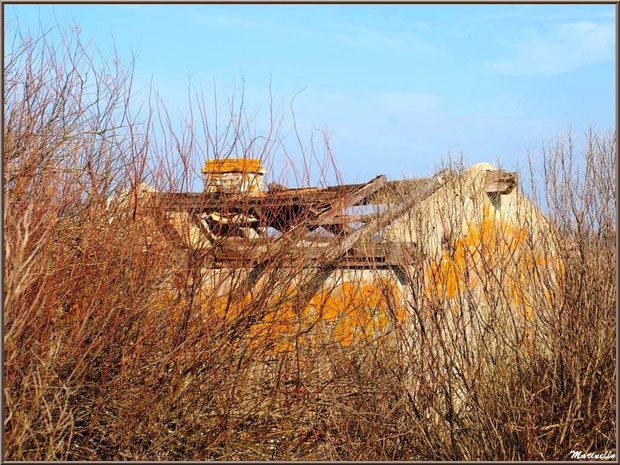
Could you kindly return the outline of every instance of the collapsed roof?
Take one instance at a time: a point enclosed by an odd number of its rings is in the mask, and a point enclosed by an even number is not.
[[[239,289],[252,290],[265,277],[267,271],[294,267],[310,271],[299,290],[300,295],[310,299],[334,269],[392,269],[401,277],[405,275],[403,267],[413,255],[416,245],[410,242],[397,242],[381,236],[382,231],[407,212],[413,209],[455,177],[452,171],[441,172],[432,177],[388,182],[383,174],[365,183],[333,186],[322,188],[286,188],[275,184],[267,192],[261,189],[263,169],[259,166],[248,174],[248,164],[236,164],[244,168],[225,172],[229,164],[210,165],[214,172],[208,172],[204,193],[176,193],[148,192],[150,215],[161,232],[182,249],[195,249],[196,243],[183,238],[173,223],[179,221],[196,231],[201,238],[197,246],[209,257],[205,266],[212,269],[241,268],[249,270]],[[497,169],[485,173],[483,188],[489,194],[508,194],[516,186],[516,174]]]
[[[336,264],[345,267],[390,267],[400,260],[403,250],[413,245],[380,240],[377,236],[396,219],[438,190],[454,175],[450,170],[432,177],[387,182],[385,176],[378,176],[366,183],[330,186],[323,188],[285,188],[281,186],[265,191],[242,192],[158,193],[154,196],[157,212],[186,213],[195,227],[208,238],[213,250],[214,266],[254,266],[272,260],[277,256],[302,256],[316,265],[326,266]],[[486,174],[485,189],[487,193],[507,194],[516,186],[516,174],[496,169]],[[180,237],[174,238],[174,229],[165,224],[166,219],[160,215],[158,223],[169,236],[184,246]]]

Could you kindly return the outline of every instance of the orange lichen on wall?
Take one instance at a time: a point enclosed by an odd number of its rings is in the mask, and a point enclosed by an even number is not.
[[[284,352],[293,350],[296,342],[295,335],[302,326],[309,323],[304,319],[305,315],[299,311],[296,305],[297,298],[295,291],[289,291],[282,294],[278,293],[272,295],[266,309],[262,315],[256,315],[259,317],[249,329],[248,335],[250,348],[255,349],[263,348],[266,352]]]
[[[360,282],[346,282],[332,289],[318,293],[302,308],[295,292],[273,295],[270,308],[261,319],[251,326],[249,336],[251,345],[255,347],[264,346],[275,352],[292,350],[298,345],[309,346],[322,343],[335,343],[346,346],[356,341],[368,341],[381,335],[389,328],[391,314],[400,320],[404,318],[404,310],[401,302],[400,291],[393,285],[382,280]]]
[[[542,251],[537,252],[527,240],[528,232],[525,228],[496,216],[490,206],[484,206],[481,222],[468,222],[466,234],[455,240],[452,250],[443,252],[439,260],[430,262],[425,268],[425,294],[429,299],[437,301],[447,299],[448,302],[457,300],[467,291],[482,290],[482,297],[494,292],[506,297],[507,303],[519,310],[526,318],[531,319],[533,305],[531,293],[532,274],[537,268],[544,267],[556,275],[562,273],[561,265],[554,256],[538,256]],[[549,301],[552,297],[548,289],[543,293]],[[452,307],[457,310],[458,305]]]
[[[368,341],[384,333],[390,324],[390,315],[394,315],[399,322],[404,319],[404,310],[401,300],[401,294],[397,287],[384,280],[376,280],[372,282],[346,282],[331,291],[325,291],[314,296],[306,308],[311,318],[317,319],[324,325],[331,326],[331,335],[334,341],[344,345],[348,345],[355,341],[363,340]]]
[[[346,346],[358,341],[368,342],[384,334],[389,330],[391,321],[395,318],[401,323],[404,318],[404,308],[400,291],[396,286],[382,279],[371,281],[347,282],[328,290],[317,293],[304,307],[294,289],[270,295],[268,302],[260,307],[254,305],[249,295],[241,299],[231,300],[229,295],[217,296],[210,289],[203,289],[193,302],[210,324],[229,324],[242,321],[244,315],[252,317],[243,338],[250,350],[262,350],[278,353],[294,350],[297,345],[308,347],[319,344],[334,343]],[[160,305],[172,307],[171,318],[179,320],[188,303],[170,293],[166,293]]]
[[[207,160],[201,171],[203,173],[232,173],[236,172],[241,173],[264,173],[265,171],[261,164],[261,159],[241,158],[227,158],[225,159],[219,159]]]

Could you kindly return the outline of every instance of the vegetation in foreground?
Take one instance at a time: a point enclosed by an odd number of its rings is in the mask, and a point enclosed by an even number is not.
[[[561,279],[535,260],[527,272],[531,285],[554,281],[552,298],[535,294],[477,313],[473,294],[427,296],[424,269],[417,259],[409,263],[412,297],[404,309],[385,297],[348,292],[335,307],[351,317],[340,334],[304,324],[304,311],[289,302],[287,291],[300,271],[271,274],[267,292],[225,303],[202,292],[207,252],[181,252],[165,240],[152,240],[145,223],[139,188],[144,181],[162,191],[191,190],[192,168],[208,157],[242,154],[268,160],[280,145],[276,124],[263,139],[253,137],[242,111],[233,112],[226,128],[215,131],[207,118],[203,100],[196,103],[183,130],[177,130],[160,103],[138,122],[132,116],[131,74],[91,58],[74,35],[68,35],[59,50],[43,37],[20,40],[5,59],[4,180],[4,459],[15,460],[491,460],[566,460],[571,450],[600,451],[615,450],[616,134],[590,134],[584,153],[575,153],[569,136],[543,148],[539,175],[529,191],[536,202],[539,197],[557,234],[549,238],[563,263]],[[524,332],[513,331],[499,316],[529,314]],[[487,304],[503,291],[503,281],[486,288]],[[372,335],[355,330],[369,325],[368,314],[382,323]],[[308,179],[308,169],[298,167],[298,179]]]

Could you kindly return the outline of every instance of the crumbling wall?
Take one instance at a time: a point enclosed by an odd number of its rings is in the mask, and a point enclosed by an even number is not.
[[[391,333],[395,325],[404,321],[407,302],[407,289],[391,270],[335,269],[321,284],[318,290],[311,295],[302,295],[300,291],[309,280],[314,278],[316,269],[308,268],[301,271],[279,269],[265,274],[262,280],[245,293],[238,285],[253,271],[249,268],[204,268],[200,280],[201,284],[193,297],[193,305],[212,321],[219,318],[228,325],[233,321],[247,321],[247,336],[250,347],[267,347],[275,353],[286,352],[296,345],[301,344],[308,348],[323,344],[338,344],[346,346],[354,342],[369,341],[386,336]],[[178,299],[184,297],[171,286],[163,295],[163,299]]]
[[[472,167],[460,176],[454,178],[407,214],[393,223],[386,235],[389,240],[415,242],[422,258],[421,275],[414,293],[417,297],[414,305],[423,308],[444,308],[454,319],[456,329],[464,318],[490,328],[496,325],[521,329],[510,333],[511,338],[523,337],[522,329],[537,316],[532,313],[534,307],[550,313],[558,300],[564,269],[557,250],[552,226],[539,209],[515,188],[507,194],[488,194],[485,185],[486,174],[496,169],[486,162]],[[473,322],[466,327],[469,334],[475,331]]]

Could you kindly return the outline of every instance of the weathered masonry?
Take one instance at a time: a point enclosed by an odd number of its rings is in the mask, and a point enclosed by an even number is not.
[[[546,217],[517,189],[517,175],[482,163],[459,173],[447,170],[428,178],[388,181],[381,175],[365,183],[313,188],[289,188],[272,183],[265,189],[261,162],[250,159],[209,160],[203,169],[205,183],[204,192],[180,193],[156,192],[145,186],[139,191],[150,242],[164,240],[179,251],[179,269],[182,275],[186,259],[200,265],[200,290],[211,312],[226,314],[232,304],[240,312],[258,296],[267,300],[269,309],[248,327],[253,331],[280,334],[285,348],[299,331],[298,323],[302,317],[309,332],[317,318],[327,322],[335,339],[346,344],[358,337],[368,337],[388,331],[390,318],[402,320],[411,308],[444,308],[454,315],[464,308],[490,309],[497,320],[496,305],[529,319],[533,300],[552,299],[554,282],[532,282],[535,266],[551,266],[551,277],[562,271],[551,246],[544,240],[552,231]],[[166,285],[174,292],[174,282]]]
[[[309,296],[319,288],[324,280],[335,270],[394,270],[402,279],[406,274],[398,272],[419,243],[419,239],[408,234],[405,219],[413,211],[427,211],[431,217],[438,214],[429,203],[433,199],[449,202],[454,200],[448,193],[456,175],[448,170],[430,178],[389,181],[382,175],[362,184],[339,185],[322,188],[288,188],[272,184],[265,191],[262,178],[265,171],[258,160],[250,159],[209,160],[203,169],[205,176],[205,188],[203,193],[154,193],[159,214],[157,225],[168,238],[184,248],[201,247],[211,250],[209,267],[213,269],[242,268],[249,270],[245,285],[251,288],[269,268],[295,266],[315,272],[304,279],[304,290]],[[483,165],[483,169],[473,169],[478,186],[470,185],[469,189],[478,189],[490,204],[499,205],[502,197],[512,193],[516,185],[516,174]],[[187,234],[181,233],[180,223],[188,223]],[[446,240],[445,235],[434,241],[438,244]],[[432,243],[433,237],[427,237],[425,241]]]
[[[207,162],[203,171],[205,175],[205,193],[156,193],[157,208],[173,214],[184,213],[193,226],[208,241],[201,244],[214,247],[214,266],[243,265],[252,267],[260,265],[289,251],[302,252],[309,265],[348,267],[389,267],[395,265],[404,248],[410,250],[412,242],[378,237],[396,221],[439,191],[454,175],[450,172],[441,173],[433,177],[400,181],[387,181],[382,174],[364,184],[339,185],[322,188],[287,188],[271,184],[269,190],[262,190],[262,177],[264,170],[256,159],[228,159]],[[516,184],[516,174],[494,169],[484,175],[484,191],[491,198],[511,193]],[[197,246],[201,241],[181,238],[173,224],[181,217],[177,216],[167,224],[161,218],[159,225],[169,237],[183,247]]]

